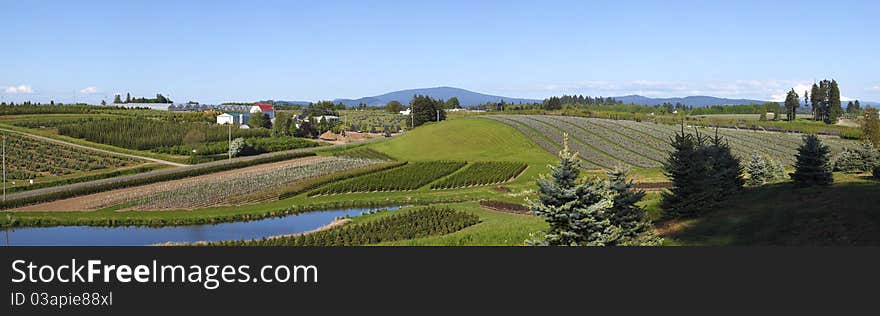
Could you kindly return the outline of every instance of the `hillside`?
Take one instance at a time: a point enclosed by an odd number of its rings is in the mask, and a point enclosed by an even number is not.
[[[764,103],[769,101],[765,101],[746,99],[732,99],[707,96],[695,96],[664,98],[653,98],[637,95],[627,95],[613,98],[626,104],[657,105],[665,103],[680,103],[689,106],[698,107],[719,105],[757,104]]]
[[[389,140],[371,145],[373,149],[383,152],[397,159],[413,161],[437,160],[492,161],[517,161],[542,164],[550,163],[556,160],[554,156],[537,145],[518,131],[500,122],[479,118],[466,118],[446,121],[436,124],[430,124],[420,127]]]
[[[790,182],[747,189],[744,193],[734,197],[723,206],[701,218],[663,223],[659,226],[670,243],[688,245],[787,245],[810,246],[851,245],[880,245],[880,215],[874,206],[880,203],[880,183],[861,176],[835,173],[835,182],[831,187],[794,188]]]
[[[347,106],[355,106],[361,103],[365,103],[369,106],[383,106],[388,102],[394,100],[407,104],[411,99],[413,95],[426,95],[436,99],[440,99],[447,100],[453,97],[458,98],[461,106],[469,106],[487,103],[488,102],[499,102],[503,100],[508,103],[521,103],[542,102],[540,100],[517,98],[484,94],[458,88],[450,87],[436,87],[432,88],[412,89],[391,92],[380,95],[355,99],[337,99],[333,100],[334,103],[341,102]]]

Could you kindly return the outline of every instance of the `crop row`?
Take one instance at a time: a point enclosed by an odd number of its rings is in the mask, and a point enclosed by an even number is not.
[[[452,233],[473,225],[479,223],[479,217],[469,213],[453,210],[448,208],[427,207],[399,214],[395,214],[372,221],[301,235],[273,237],[256,240],[228,241],[210,243],[209,245],[226,246],[355,246],[441,235]]]
[[[669,143],[674,134],[681,131],[681,126],[637,122],[631,121],[573,117],[536,115],[504,116],[490,117],[522,130],[521,125],[526,125],[534,131],[525,134],[540,144],[545,139],[549,139],[557,144],[561,144],[563,131],[571,137],[569,144],[572,151],[579,152],[581,158],[604,167],[609,167],[621,164],[643,167],[657,167],[665,160],[671,147]],[[719,129],[718,134],[729,144],[736,155],[742,158],[756,152],[782,162],[792,163],[797,149],[801,142],[802,134],[784,133],[775,133]],[[847,141],[823,136],[823,141],[832,148],[832,153],[838,153],[847,145]],[[701,133],[708,136],[714,136],[716,130],[708,128],[685,127],[685,133]]]
[[[475,162],[470,164],[462,170],[449,176],[435,183],[430,187],[433,189],[444,189],[466,187],[471,186],[492,184],[505,182],[511,180],[519,175],[528,166],[524,163],[518,162]]]
[[[662,163],[658,162],[663,159],[663,155],[657,152],[650,151],[648,146],[635,142],[626,137],[613,135],[610,131],[606,133],[604,128],[576,118],[551,116],[535,116],[534,118],[541,121],[558,127],[565,130],[573,137],[597,149],[630,165],[647,168],[660,167]]]
[[[0,209],[6,209],[48,202],[78,196],[117,189],[149,184],[185,178],[260,164],[316,155],[312,152],[290,152],[249,159],[244,159],[229,163],[220,163],[209,165],[199,165],[159,170],[148,173],[124,176],[115,178],[97,180],[91,183],[81,183],[67,189],[38,195],[32,195],[0,202]]]
[[[397,191],[414,190],[451,173],[461,168],[466,163],[451,161],[429,161],[427,162],[414,162],[403,166],[380,172],[366,175],[334,183],[318,189],[310,193],[311,195],[359,192],[390,191]]]
[[[588,168],[593,167],[610,168],[627,165],[626,163],[596,149],[571,135],[569,135],[569,149],[573,152],[577,152],[580,157],[585,161]],[[509,120],[521,123],[533,129],[557,144],[561,149],[563,141],[563,134],[568,132],[562,128],[531,118],[537,116],[506,116]]]
[[[148,150],[160,147],[168,147],[186,144],[221,141],[228,139],[228,127],[203,123],[181,122],[134,119],[118,119],[114,120],[99,120],[59,126],[58,130],[59,134],[129,149]],[[251,138],[269,136],[270,131],[266,129],[232,129],[232,138]]]
[[[59,176],[78,172],[121,167],[140,163],[136,159],[112,155],[38,139],[14,133],[2,133],[6,140],[7,167],[9,168],[7,176],[12,179],[32,179],[44,176]]]
[[[549,152],[556,154],[560,149],[559,145],[537,131],[523,123],[509,119],[504,116],[499,116],[493,115],[484,117],[501,122],[510,126],[527,136],[544,149]]]
[[[131,197],[125,200],[136,200],[137,209],[157,210],[164,209],[187,209],[229,204],[231,198],[250,194],[264,190],[270,190],[276,187],[319,176],[367,166],[376,163],[372,160],[331,158],[327,160],[301,165],[284,166],[279,168],[268,168],[247,172],[237,173],[214,177],[205,177],[197,181],[188,182],[183,184],[171,183],[159,187],[156,193],[144,197],[142,192],[135,191],[130,193]],[[239,203],[251,201],[236,201]]]

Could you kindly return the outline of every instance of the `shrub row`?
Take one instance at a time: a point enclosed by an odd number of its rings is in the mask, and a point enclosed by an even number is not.
[[[430,161],[428,162],[415,162],[407,164],[403,166],[380,172],[362,176],[343,181],[339,181],[311,192],[310,195],[331,194],[357,192],[390,191],[414,190],[451,173],[459,169],[466,164],[464,162],[444,161]]]
[[[71,217],[67,218],[35,216],[31,217],[28,213],[8,213],[6,217],[0,216],[0,228],[17,227],[83,226],[111,227],[122,226],[132,226],[151,227],[200,225],[250,221],[287,216],[314,211],[333,209],[411,205],[422,205],[442,203],[455,203],[467,201],[467,199],[459,198],[432,198],[418,198],[390,199],[375,201],[363,201],[351,200],[300,206],[292,206],[280,209],[255,211],[250,213],[217,214],[194,212],[186,212],[189,217],[153,216],[154,212],[140,212],[127,214],[123,217],[117,213],[112,213],[105,217]],[[141,218],[135,216],[150,216]]]
[[[477,185],[485,185],[506,182],[518,176],[528,166],[524,163],[518,162],[476,162],[469,165],[464,169],[432,185],[432,189],[444,189],[465,187]]]
[[[312,152],[294,152],[290,153],[274,155],[246,160],[241,160],[230,163],[215,164],[206,166],[192,166],[182,167],[164,172],[160,170],[155,174],[138,177],[136,175],[130,178],[90,185],[76,186],[67,190],[59,191],[0,202],[0,209],[5,209],[19,207],[27,205],[47,202],[77,196],[95,193],[110,190],[184,178],[244,167],[265,163],[273,162],[316,155]]]
[[[102,173],[83,176],[79,177],[46,182],[39,182],[29,186],[22,186],[7,189],[7,193],[12,193],[43,188],[58,186],[104,179],[153,171],[164,167],[164,165],[154,164],[150,164],[128,169],[118,170]]]
[[[231,246],[353,246],[373,244],[382,242],[402,240],[452,233],[479,222],[479,216],[446,208],[427,207],[422,209],[388,216],[374,221],[301,235],[275,237],[256,240],[242,241],[229,241],[210,243],[208,245]]]

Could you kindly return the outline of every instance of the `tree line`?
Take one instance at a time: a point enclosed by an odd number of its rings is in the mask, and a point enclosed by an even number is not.
[[[137,98],[132,98],[130,93],[126,93],[126,97],[124,101],[122,100],[120,95],[116,94],[114,98],[114,104],[142,103],[173,103],[171,100],[161,94],[157,94],[155,98],[147,98],[143,97]]]

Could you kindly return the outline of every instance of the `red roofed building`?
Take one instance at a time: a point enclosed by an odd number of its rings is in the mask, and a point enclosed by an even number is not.
[[[270,104],[266,103],[256,103],[251,107],[250,112],[251,113],[262,113],[269,117],[270,121],[274,123],[275,115],[274,107]]]

